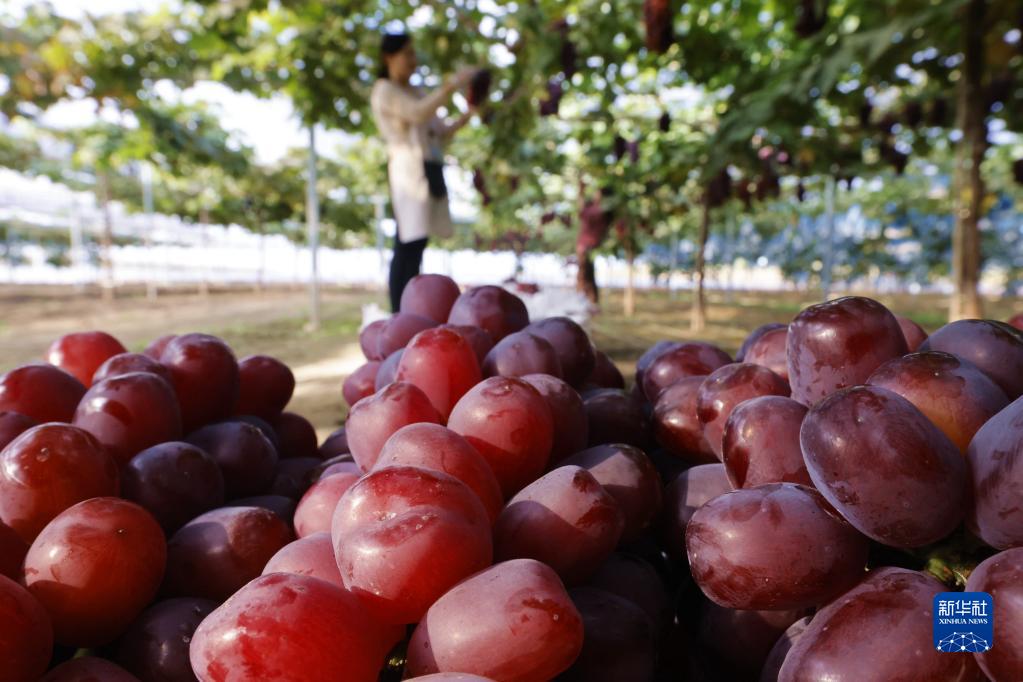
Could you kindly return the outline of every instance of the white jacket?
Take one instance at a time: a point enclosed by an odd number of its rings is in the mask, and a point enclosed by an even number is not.
[[[377,126],[388,148],[388,174],[391,197],[400,240],[407,242],[431,236],[442,237],[451,236],[453,229],[447,198],[435,198],[430,195],[424,168],[424,160],[443,161],[444,126],[436,115],[436,111],[449,95],[442,90],[426,95],[410,87],[405,87],[386,79],[378,79],[373,87],[370,102]]]

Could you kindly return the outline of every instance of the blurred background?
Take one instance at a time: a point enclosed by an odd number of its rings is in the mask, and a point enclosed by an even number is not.
[[[953,317],[1006,317],[1022,308],[1016,298],[1023,275],[1023,8],[1017,0],[800,0],[793,2],[642,0],[430,1],[107,0],[40,2],[6,0],[0,17],[0,371],[41,356],[50,339],[72,330],[105,328],[136,350],[163,332],[206,331],[223,336],[240,353],[274,354],[297,368],[297,409],[324,430],[341,419],[340,376],[358,366],[357,330],[382,305],[394,225],[386,187],[386,154],[367,109],[383,30],[412,32],[422,66],[412,82],[430,87],[463,64],[490,68],[493,83],[484,108],[449,149],[448,179],[457,231],[451,239],[431,243],[423,270],[449,274],[463,284],[501,283],[534,293],[534,306],[576,304],[595,339],[625,368],[656,339],[700,336],[733,350],[756,323],[789,320],[802,306],[845,291],[867,292],[931,330]]]

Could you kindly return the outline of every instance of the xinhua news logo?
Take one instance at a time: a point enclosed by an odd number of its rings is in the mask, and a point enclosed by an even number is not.
[[[942,652],[959,653],[964,652],[981,653],[993,648],[993,600],[990,594],[983,592],[946,592],[935,595],[933,605],[933,637],[936,650]]]

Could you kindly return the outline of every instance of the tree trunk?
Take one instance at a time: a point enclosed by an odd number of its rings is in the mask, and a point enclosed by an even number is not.
[[[963,136],[956,153],[955,201],[956,219],[953,237],[952,269],[954,290],[950,303],[949,320],[983,317],[983,308],[978,289],[981,259],[979,223],[985,189],[980,167],[987,148],[987,127],[985,121],[986,99],[983,92],[985,19],[988,0],[971,0],[967,7],[963,29],[964,41],[963,75],[959,83],[956,124]]]
[[[634,283],[635,267],[635,255],[631,246],[626,249],[627,277],[623,300],[623,313],[625,317],[633,317],[635,310],[635,287]]]
[[[837,184],[834,176],[829,175],[826,180],[825,199],[825,210],[826,238],[823,268],[821,277],[822,291],[822,301],[830,300],[833,286],[834,246],[836,220],[835,211]]]
[[[112,254],[113,234],[112,217],[109,204],[110,198],[110,182],[109,177],[105,171],[98,174],[99,190],[99,197],[103,219],[103,229],[101,239],[101,253],[100,257],[102,270],[101,281],[102,298],[106,303],[114,300],[114,284]]]
[[[594,305],[599,305],[599,292],[595,277],[595,269],[592,260],[592,252],[584,249],[577,249],[577,260],[578,264],[576,289],[581,293]]]
[[[703,205],[703,211],[699,231],[693,277],[694,283],[693,301],[691,312],[691,331],[696,332],[704,331],[706,321],[706,309],[704,287],[705,265],[705,249],[709,234],[710,210],[709,200],[705,197]]]

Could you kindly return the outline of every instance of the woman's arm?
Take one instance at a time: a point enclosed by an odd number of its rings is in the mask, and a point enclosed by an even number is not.
[[[381,101],[381,107],[386,114],[413,124],[420,124],[426,122],[435,115],[437,110],[448,101],[454,92],[465,85],[472,76],[474,70],[464,69],[457,74],[449,78],[438,88],[424,97],[418,98],[400,86],[394,85],[386,89],[385,94]]]
[[[469,109],[453,121],[444,123],[442,133],[445,139],[449,139],[459,130],[469,123],[474,113],[474,109]]]

